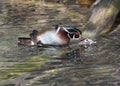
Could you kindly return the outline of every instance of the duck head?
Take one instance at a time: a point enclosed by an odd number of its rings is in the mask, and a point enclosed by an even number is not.
[[[81,31],[74,26],[72,25],[70,26],[62,27],[67,33],[69,38],[72,39],[82,39],[82,31]]]
[[[77,30],[70,29],[67,31],[69,31],[68,35],[70,39],[81,39],[82,37],[82,33],[79,29]]]

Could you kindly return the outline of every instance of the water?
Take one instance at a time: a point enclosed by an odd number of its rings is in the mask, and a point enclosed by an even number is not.
[[[76,44],[72,44],[71,43],[70,48],[66,47],[38,47],[18,46],[17,43],[17,38],[21,36],[26,37],[28,37],[28,35],[33,29],[37,29],[41,30],[44,27],[48,26],[48,27],[53,25],[59,22],[64,22],[68,24],[72,21],[68,21],[67,19],[71,19],[62,11],[66,10],[61,6],[58,6],[58,7],[57,11],[53,6],[49,7],[45,6],[44,8],[38,5],[29,5],[28,13],[21,9],[27,9],[26,5],[14,7],[12,8],[8,3],[2,12],[0,16],[2,16],[0,28],[0,41],[1,39],[0,46],[0,86],[119,86],[120,84],[120,53],[119,55],[120,49],[120,42],[119,38],[120,34],[120,26],[112,33],[105,36],[99,37],[96,39],[97,43],[93,45],[84,47],[85,46],[80,46]],[[74,22],[75,24],[79,26],[78,23]],[[18,14],[14,14],[17,10]],[[59,17],[58,21],[55,19]],[[8,10],[8,13],[5,12]],[[72,17],[74,16],[69,16]],[[83,23],[82,21],[81,24]]]

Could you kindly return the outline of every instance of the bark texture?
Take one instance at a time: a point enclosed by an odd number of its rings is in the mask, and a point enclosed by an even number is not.
[[[83,35],[91,38],[104,34],[110,31],[113,24],[118,13],[120,9],[120,0],[97,0],[95,3],[93,8],[92,9],[92,14],[89,20],[87,26],[86,24],[86,28],[84,32],[83,31]]]

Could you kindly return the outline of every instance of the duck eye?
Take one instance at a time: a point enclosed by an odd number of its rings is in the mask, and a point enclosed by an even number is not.
[[[77,31],[75,34],[75,38],[79,38],[79,33]]]
[[[78,36],[80,34],[77,32],[74,34]]]

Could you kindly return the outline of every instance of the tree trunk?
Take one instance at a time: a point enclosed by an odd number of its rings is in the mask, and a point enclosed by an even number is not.
[[[120,0],[96,0],[95,4],[94,2],[94,7],[92,9],[92,14],[89,20],[85,30],[83,33],[84,36],[87,37],[93,38],[94,37],[101,35],[110,31],[113,24],[118,13],[120,9]]]

